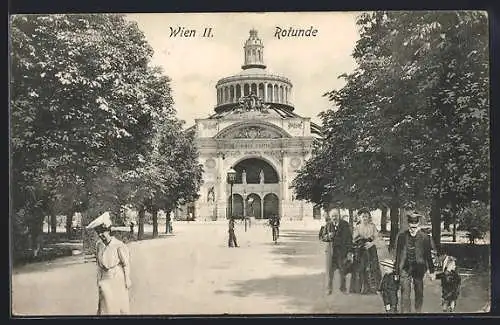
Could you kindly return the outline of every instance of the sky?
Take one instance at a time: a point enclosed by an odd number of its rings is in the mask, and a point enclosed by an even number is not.
[[[342,88],[345,82],[337,76],[354,71],[355,64],[352,54],[356,42],[359,36],[355,22],[356,12],[302,12],[298,13],[167,13],[128,14],[127,19],[136,21],[154,51],[152,63],[163,67],[165,74],[170,77],[175,107],[179,118],[186,121],[186,127],[193,125],[195,119],[205,118],[214,113],[216,101],[215,83],[220,79],[240,72],[244,57],[243,52],[243,45],[248,38],[250,29],[255,28],[264,45],[264,61],[269,72],[285,76],[291,80],[293,85],[292,98],[296,113],[302,116],[311,118],[313,122],[320,123],[318,113],[334,106],[323,94],[328,91]],[[317,29],[316,37],[276,37],[276,27],[283,29]],[[196,37],[171,37],[171,30],[179,27],[196,30]],[[205,28],[212,28],[212,37],[201,37]]]

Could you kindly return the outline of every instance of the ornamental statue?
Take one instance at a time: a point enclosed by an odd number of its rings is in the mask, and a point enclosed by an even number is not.
[[[256,111],[263,113],[268,113],[268,111],[269,105],[266,105],[261,98],[256,95],[256,94],[252,92],[252,94],[245,96],[241,97],[238,102],[239,102],[239,107],[237,111],[241,113],[245,112]]]

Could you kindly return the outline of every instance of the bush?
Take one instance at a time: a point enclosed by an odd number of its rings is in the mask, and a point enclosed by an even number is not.
[[[467,235],[472,243],[473,243],[475,239],[480,238],[487,232],[490,230],[490,208],[487,204],[477,201],[473,201],[471,205],[465,208],[458,214],[457,218],[459,222],[458,230],[468,231]]]

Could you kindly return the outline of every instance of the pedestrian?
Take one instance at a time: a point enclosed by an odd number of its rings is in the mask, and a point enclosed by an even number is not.
[[[325,217],[325,224],[321,226],[318,236],[319,240],[327,242],[326,241],[328,240],[324,240],[327,233],[326,232],[328,224],[331,222],[331,218],[327,215]]]
[[[228,243],[228,247],[238,247],[237,242],[237,240],[235,234],[235,221],[233,216],[231,216],[229,220],[229,224],[228,230],[229,236]]]
[[[170,213],[167,213],[166,216],[166,232],[167,234],[171,234],[172,232],[172,221]]]
[[[353,237],[354,245],[353,249],[354,255],[353,269],[351,278],[350,293],[372,294],[376,294],[382,277],[380,270],[377,248],[377,245],[380,245],[378,230],[372,220],[370,212],[367,208],[361,208],[358,213],[360,216],[360,223],[354,226]]]
[[[378,290],[381,294],[385,310],[388,313],[397,313],[398,309],[398,296],[399,284],[394,273],[394,263],[391,259],[386,259],[380,263],[383,269],[383,276]]]
[[[456,307],[456,303],[459,295],[461,282],[461,278],[456,269],[456,258],[452,256],[446,256],[443,263],[443,271],[437,274],[436,278],[441,280],[442,294],[442,308],[444,312],[454,312]]]
[[[97,315],[104,315],[129,314],[129,290],[131,286],[130,269],[130,257],[128,247],[121,241],[110,234],[112,224],[109,212],[106,212],[88,224],[87,229],[94,229],[99,238],[96,247],[97,281],[99,297]]]
[[[327,295],[330,295],[332,292],[334,273],[337,269],[340,277],[340,291],[346,294],[346,265],[352,263],[352,233],[349,224],[340,218],[340,214],[337,209],[329,208],[329,214],[330,220],[326,219],[326,223],[321,234],[321,240],[327,243],[325,252],[326,256],[327,291]]]
[[[272,229],[272,237],[275,244],[277,244],[277,241],[279,237],[279,225],[280,221],[278,216],[276,215],[272,215],[269,220],[270,225]]]
[[[421,312],[423,301],[423,280],[424,276],[428,271],[431,280],[435,280],[435,269],[431,251],[433,247],[430,236],[421,230],[419,224],[422,216],[415,213],[410,213],[407,215],[408,225],[408,229],[398,234],[396,242],[395,265],[395,272],[396,278],[400,280],[401,296],[401,312],[406,313],[411,312],[411,288],[413,283],[415,301],[414,306],[417,313]]]
[[[130,226],[130,234],[133,235],[134,233],[134,228],[135,224],[134,221],[130,221],[129,228]]]

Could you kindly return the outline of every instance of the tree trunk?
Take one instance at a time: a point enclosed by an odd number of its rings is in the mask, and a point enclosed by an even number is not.
[[[72,227],[73,217],[74,213],[69,213],[66,217],[66,233],[67,235],[71,235],[72,231]]]
[[[354,218],[354,214],[353,209],[349,209],[349,224],[351,228],[352,230],[353,228]]]
[[[44,218],[40,213],[36,211],[32,211],[35,215],[29,225],[29,229],[31,240],[31,247],[33,254],[34,257],[36,257],[41,249],[42,248],[42,244],[43,224]]]
[[[452,241],[455,242],[456,242],[456,219],[453,222],[452,237]],[[457,217],[453,217],[455,218]]]
[[[51,231],[54,235],[57,231],[57,217],[55,213],[52,213],[50,217],[50,225]]]
[[[390,234],[389,251],[392,252],[395,247],[395,243],[397,236],[399,232],[399,202],[395,201],[393,201],[390,206],[389,208],[390,212],[390,219],[391,225]]]
[[[453,216],[445,216],[443,222],[444,220],[444,225],[443,225],[444,230],[448,231],[449,233],[450,229],[450,223],[452,222]]]
[[[145,210],[144,206],[142,206],[139,208],[138,215],[138,227],[137,240],[142,240],[144,235],[144,228],[145,214]]]
[[[430,213],[432,229],[432,237],[438,251],[440,251],[441,241],[441,216],[442,204],[440,200],[438,199],[433,199],[431,205],[431,209]]]
[[[152,216],[153,230],[153,238],[157,238],[158,236],[158,209],[154,209],[152,212]]]
[[[451,207],[451,217],[448,219],[453,223],[452,240],[454,242],[456,242],[456,229],[457,215],[458,211],[457,206],[454,202]]]
[[[387,231],[387,215],[388,209],[386,206],[382,206],[381,209],[381,222],[380,220],[381,231],[382,233],[386,233]]]
[[[399,219],[400,217],[399,226],[399,231],[402,232],[408,229],[408,222],[406,214],[407,210],[403,207],[402,206],[399,210]]]

